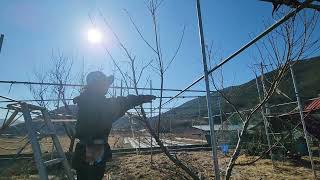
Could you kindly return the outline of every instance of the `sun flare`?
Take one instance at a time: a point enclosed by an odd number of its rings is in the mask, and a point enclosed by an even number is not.
[[[97,29],[95,28],[91,28],[93,29],[89,29],[87,35],[88,41],[93,44],[98,44],[102,42],[102,36],[101,32]]]

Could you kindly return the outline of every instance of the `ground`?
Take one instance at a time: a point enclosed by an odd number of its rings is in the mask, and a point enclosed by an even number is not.
[[[112,161],[107,164],[108,167],[106,171],[105,178],[108,179],[191,179],[185,173],[178,168],[162,154],[153,155],[153,163],[150,163],[151,155],[129,155],[115,156]],[[273,170],[271,161],[268,159],[263,159],[252,165],[248,166],[236,166],[233,172],[232,179],[275,179],[279,180],[294,179],[312,179],[313,175],[308,163],[303,160],[298,162],[288,161],[284,162],[276,161],[277,167]],[[204,179],[213,179],[211,154],[207,151],[201,151],[197,152],[178,152],[177,157],[185,162],[191,168],[195,171]],[[36,179],[36,171],[33,160],[17,160],[9,166],[7,165],[7,169],[0,174],[2,179]],[[60,179],[58,174],[61,174],[54,167],[49,170],[52,179]],[[224,169],[226,165],[228,158],[220,155],[219,161],[220,168]],[[241,156],[239,162],[247,161],[256,157]],[[318,167],[317,172],[320,176],[320,160],[318,157],[315,162]]]
[[[190,179],[190,177],[172,163],[167,157],[162,154],[154,154],[152,157],[153,163],[151,163],[151,155],[142,155],[132,154],[130,155],[114,155],[112,162],[108,162],[105,177],[107,179]],[[274,170],[270,159],[263,159],[254,164],[247,166],[235,166],[232,177],[234,179],[275,179],[279,180],[284,179],[313,179],[313,176],[307,156],[301,159],[303,160],[295,161],[287,159],[275,162],[276,167]],[[37,172],[33,159],[19,159],[15,160],[0,160],[0,179],[37,179]],[[204,179],[215,179],[212,170],[212,161],[210,151],[198,151],[196,152],[181,152],[177,153],[177,158],[181,160],[186,164]],[[23,137],[17,137],[15,138],[0,138],[0,154],[15,154],[18,147],[24,144]],[[121,148],[129,146],[123,143],[123,135],[110,135],[109,142],[112,148]],[[62,179],[62,174],[58,166],[50,167],[49,172],[51,179]],[[227,163],[230,156],[225,156],[219,153],[219,162],[221,170],[225,169]],[[50,140],[44,138],[41,142],[43,152],[50,151],[52,146]],[[60,137],[61,144],[66,151],[68,148],[69,142],[68,137]],[[246,156],[242,155],[237,162],[247,162],[257,157],[251,156]],[[315,161],[317,168],[317,172],[320,177],[320,158],[316,156]],[[22,153],[31,153],[29,145]]]
[[[0,155],[7,154],[16,154],[16,153],[20,148],[26,144],[27,140],[28,139],[24,137],[26,136],[17,136],[19,137],[14,137],[10,138],[0,137]],[[41,141],[40,145],[42,150],[42,152],[51,152],[52,150],[52,143],[51,138],[43,138]],[[66,136],[61,136],[59,138],[62,148],[63,146],[64,151],[67,151],[69,146],[70,141],[68,137]],[[22,152],[23,153],[31,153],[32,151],[31,145],[29,143],[24,149]]]
[[[20,136],[16,137],[9,138],[5,137],[0,137],[0,155],[9,154],[16,154],[16,153],[20,148],[26,144],[27,140],[28,139],[23,136]],[[123,136],[116,135],[112,135],[109,139],[109,143],[111,147],[111,148],[115,149],[116,148],[121,148],[128,147],[123,144]],[[51,138],[43,138],[40,143],[41,148],[43,153],[44,152],[51,152],[52,150],[52,143]],[[63,147],[64,151],[68,151],[69,146],[70,142],[69,138],[66,136],[59,136],[59,140],[62,147]],[[32,149],[30,144],[28,144],[21,153],[32,153]]]
[[[150,155],[132,155],[119,157],[115,157],[112,163],[109,164],[110,167],[106,176],[115,179],[189,179],[189,177],[174,165],[162,154],[158,154],[153,157],[153,164],[150,163]],[[271,160],[267,159],[263,159],[252,165],[248,166],[236,166],[233,172],[233,179],[278,179],[276,180],[285,179],[313,179],[313,175],[311,170],[308,166],[305,161],[298,162],[288,161],[284,162],[278,161],[274,164],[278,165],[273,171]],[[214,179],[214,176],[212,172],[212,161],[210,152],[204,151],[200,152],[182,152],[178,154],[178,158],[182,160],[200,175],[203,179]],[[224,169],[229,158],[220,155],[220,168]],[[238,162],[245,162],[256,157],[252,157],[241,156]],[[318,173],[320,176],[320,159],[318,158],[316,162],[318,166]]]

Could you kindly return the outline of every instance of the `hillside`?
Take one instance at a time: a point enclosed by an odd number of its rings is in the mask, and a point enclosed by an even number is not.
[[[299,61],[294,65],[294,71],[296,76],[296,80],[299,88],[299,92],[302,100],[303,101],[310,98],[318,96],[320,93],[320,56],[316,57]],[[200,117],[207,117],[206,101],[206,97],[201,97],[189,101],[176,108],[165,113],[163,117],[170,117],[174,116],[175,121],[171,122],[173,127],[187,126],[191,127],[191,119],[197,120],[199,116]],[[237,86],[233,86],[223,89],[223,91],[237,107],[241,110],[251,108],[258,103],[258,95],[256,87],[256,82],[254,78],[248,82]],[[286,94],[293,100],[295,100],[295,98],[293,86],[290,71],[288,71],[281,83],[279,88],[282,92]],[[275,94],[269,101],[270,104],[277,104],[285,102],[290,102],[291,100],[279,94]],[[218,93],[214,91],[212,100],[213,108],[213,114],[219,114],[219,110],[217,105],[218,99],[216,96]],[[222,99],[221,102],[222,111],[225,113],[233,111],[232,107]],[[266,74],[267,79],[271,79],[270,77],[274,76],[275,72],[276,71],[272,71]],[[276,110],[277,112],[286,110],[283,108],[277,108]],[[218,116],[215,120],[217,124],[221,122]],[[207,123],[205,119],[202,119],[202,121],[197,123]],[[266,85],[268,86],[268,82]]]

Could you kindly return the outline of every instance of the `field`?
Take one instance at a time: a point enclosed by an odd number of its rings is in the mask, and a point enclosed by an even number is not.
[[[105,176],[106,179],[190,179],[187,175],[175,166],[162,154],[153,155],[153,164],[150,163],[150,155],[132,155],[118,156],[114,157],[112,162],[109,162],[107,168]],[[234,170],[233,175],[233,179],[284,179],[313,179],[312,173],[307,163],[303,161],[299,162],[288,161],[286,162],[276,162],[277,167],[273,170],[271,161],[267,159],[264,159],[257,162],[256,164],[248,166],[237,166]],[[214,176],[212,172],[212,165],[210,152],[203,151],[199,152],[182,152],[177,154],[177,157],[185,162],[193,169],[204,179],[214,179]],[[6,172],[2,172],[0,179],[36,179],[36,171],[33,161],[25,160],[17,160]],[[53,179],[60,179],[61,175],[57,169],[51,169],[50,174]],[[220,163],[222,170],[226,165],[228,157],[220,156]],[[246,161],[254,157],[248,157],[242,156],[239,161]],[[319,174],[320,159],[318,157],[316,161],[318,168],[317,174]]]
[[[170,162],[162,154],[157,154],[153,159],[154,162],[151,166],[150,159],[150,155],[133,155],[121,157],[116,157],[113,162],[109,164],[110,168],[106,176],[115,179],[151,179],[151,177],[155,179],[188,179],[185,173],[184,173]],[[289,161],[285,162],[276,162],[277,167],[273,170],[271,161],[267,159],[264,159],[251,166],[241,166],[234,168],[233,179],[313,179],[312,172],[307,166],[306,162],[302,163],[304,161],[298,162]],[[178,153],[177,157],[186,163],[200,175],[203,179],[214,179],[214,176],[212,172],[212,161],[210,152],[204,151],[198,152],[184,152]],[[229,158],[220,155],[220,168],[224,169]],[[239,162],[243,161],[247,161],[255,157],[240,156]],[[319,168],[320,162],[319,157],[316,162]]]
[[[112,162],[108,162],[105,177],[107,179],[190,179],[187,175],[173,164],[170,160],[162,154],[154,154],[152,158],[153,162],[151,164],[151,156],[147,154],[141,155],[132,154],[128,155],[114,155]],[[307,157],[303,157],[302,160],[296,161],[291,160],[279,161],[274,162],[276,166],[273,170],[272,162],[268,159],[263,159],[252,165],[248,166],[235,166],[233,173],[233,179],[312,179],[313,177]],[[37,172],[33,159],[18,159],[13,161],[3,160],[0,161],[0,179],[37,179]],[[184,162],[204,179],[214,179],[214,176],[212,172],[212,161],[210,151],[198,151],[194,152],[177,152],[176,157]],[[22,137],[16,138],[1,138],[1,147],[6,147],[7,149],[1,149],[0,154],[14,154],[16,148],[23,144]],[[124,143],[123,133],[120,135],[111,135],[109,142],[113,148],[118,148],[129,147],[129,145]],[[61,179],[62,176],[58,166],[50,167],[49,172],[51,179]],[[219,153],[219,162],[221,170],[225,168],[230,155],[225,156]],[[43,152],[51,152],[51,141],[43,138],[42,143]],[[67,137],[60,137],[61,142],[65,150],[67,150],[69,141]],[[245,162],[249,161],[255,157],[242,155],[237,162]],[[315,161],[317,168],[317,173],[320,174],[320,158],[316,157]],[[30,153],[31,149],[28,145],[22,153]]]

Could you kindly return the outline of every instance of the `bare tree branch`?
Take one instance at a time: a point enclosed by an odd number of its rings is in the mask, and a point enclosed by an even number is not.
[[[164,69],[165,72],[168,68],[169,68],[171,64],[175,59],[181,47],[184,36],[185,30],[186,27],[184,26],[182,31],[182,35],[181,35],[179,43],[177,48],[173,56],[169,62]]]
[[[158,53],[157,52],[152,46],[146,39],[143,35],[141,31],[136,24],[132,17],[126,9],[124,9],[125,13],[126,13],[130,20],[130,21],[134,27],[135,29],[138,33],[141,38],[154,53]]]

